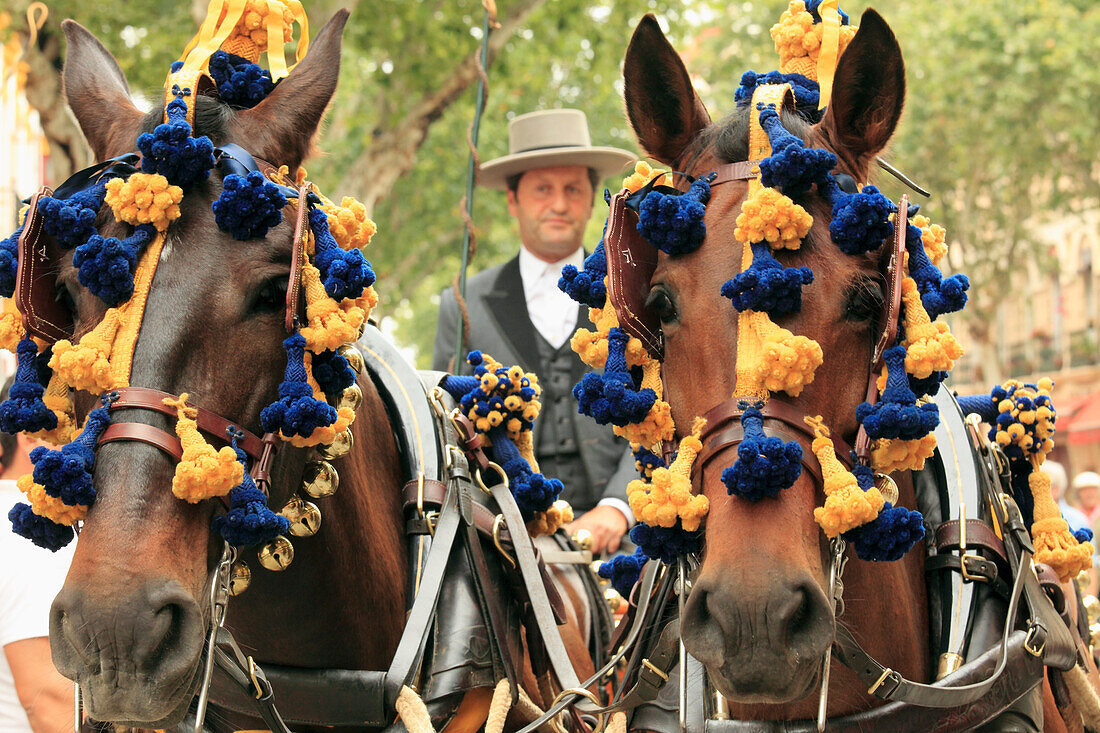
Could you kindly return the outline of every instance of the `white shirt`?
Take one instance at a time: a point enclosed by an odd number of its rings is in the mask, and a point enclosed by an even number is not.
[[[519,267],[529,318],[536,329],[555,350],[571,338],[577,326],[578,305],[567,294],[557,287],[562,269],[570,263],[579,269],[583,269],[584,253],[582,246],[561,261],[549,263],[535,256],[522,245],[519,254]],[[618,509],[626,518],[629,526],[633,526],[634,518],[628,503],[622,499],[610,497],[597,502],[599,506],[608,505]]]
[[[579,269],[583,268],[584,250],[579,246],[575,252],[558,262],[550,263],[540,259],[521,246],[519,254],[519,268],[529,317],[535,328],[555,350],[570,339],[577,326],[578,305],[564,292],[558,288],[561,270],[570,263]]]
[[[75,541],[53,554],[13,532],[7,516],[12,506],[26,499],[16,487],[14,480],[0,480],[0,604],[0,648],[20,640],[49,636],[49,611],[54,598],[63,585],[72,558]],[[11,670],[5,654],[0,654],[0,733],[30,733],[32,729],[17,695]]]

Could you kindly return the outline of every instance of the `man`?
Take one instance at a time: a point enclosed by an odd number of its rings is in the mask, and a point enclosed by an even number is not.
[[[1067,522],[1072,532],[1090,527],[1090,522],[1083,512],[1069,503],[1066,496],[1066,490],[1068,486],[1068,478],[1065,468],[1061,463],[1051,460],[1045,460],[1041,469],[1051,477],[1051,490],[1052,496],[1057,503],[1063,517]]]
[[[571,390],[587,368],[570,349],[569,338],[581,322],[587,324],[587,312],[556,287],[562,268],[569,263],[581,268],[585,255],[581,239],[591,216],[598,183],[605,177],[621,173],[636,157],[623,149],[592,146],[584,112],[560,108],[517,116],[509,125],[510,154],[482,164],[480,184],[506,191],[509,214],[516,219],[521,245],[516,258],[470,277],[466,289],[470,336],[463,350],[481,349],[505,365],[516,364],[538,375],[542,389],[542,413],[534,428],[535,455],[545,476],[560,478],[566,487],[563,497],[573,506],[577,519],[566,528],[572,535],[583,528],[591,533],[593,552],[615,551],[634,520],[624,496],[626,485],[637,474],[626,442],[577,413]],[[452,289],[442,293],[433,365],[438,370],[447,370],[454,355],[459,312]],[[468,365],[456,364],[454,372],[469,371]]]

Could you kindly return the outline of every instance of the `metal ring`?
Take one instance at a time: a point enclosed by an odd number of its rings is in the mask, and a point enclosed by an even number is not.
[[[1039,627],[1036,625],[1032,625],[1028,630],[1028,631],[1023,644],[1024,649],[1030,654],[1035,657],[1040,658],[1045,649],[1045,639],[1038,649],[1033,649],[1031,645],[1035,635]]]
[[[602,704],[596,694],[584,688],[566,688],[557,695],[547,709],[551,709],[557,705],[565,696],[570,694],[586,698],[599,708]]]
[[[511,566],[514,569],[518,567],[516,562],[503,547],[500,538],[500,530],[504,522],[504,518],[502,514],[497,514],[494,520],[492,531],[492,538],[495,545],[498,550]]]
[[[508,476],[502,467],[493,461],[488,461],[488,467],[493,469],[498,474],[505,489],[509,486]],[[475,480],[477,484],[482,490],[491,495],[491,489],[485,483],[482,476],[480,466],[475,471]]]
[[[435,386],[429,391],[429,401],[433,409],[441,420],[445,418],[447,414],[446,406],[443,403],[442,398],[445,393],[441,387]]]

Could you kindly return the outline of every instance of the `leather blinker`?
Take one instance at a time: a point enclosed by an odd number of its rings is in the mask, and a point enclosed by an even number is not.
[[[18,240],[18,263],[14,296],[16,306],[23,315],[24,324],[28,335],[42,339],[51,344],[59,340],[70,338],[73,333],[73,315],[56,297],[57,279],[62,252],[54,237],[43,237],[43,217],[37,205],[43,196],[50,197],[53,192],[47,187],[43,187],[31,198],[23,229]]]
[[[621,328],[628,334],[639,339],[652,358],[663,360],[664,347],[659,317],[645,307],[652,277],[657,265],[658,251],[637,231],[638,213],[626,205],[626,199],[630,192],[624,189],[612,196],[608,224],[604,242],[608,274],[608,300],[615,310]]]

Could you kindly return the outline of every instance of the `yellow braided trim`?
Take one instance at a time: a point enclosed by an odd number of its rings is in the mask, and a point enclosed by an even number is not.
[[[1062,582],[1066,582],[1082,571],[1092,568],[1093,545],[1089,542],[1077,543],[1052,496],[1050,476],[1036,465],[1029,477],[1029,485],[1034,501],[1034,520],[1031,531],[1035,547],[1035,560],[1048,565],[1056,572]]]
[[[228,445],[217,450],[207,442],[198,429],[196,422],[197,411],[185,404],[189,395],[183,392],[178,399],[165,398],[162,403],[177,410],[176,433],[183,447],[183,455],[176,467],[172,485],[173,494],[184,501],[195,503],[208,498],[225,495],[243,480],[243,467],[232,448]]]
[[[813,516],[827,536],[831,538],[874,520],[884,506],[884,500],[877,488],[873,486],[865,492],[859,485],[856,478],[838,459],[828,430],[821,417],[807,417],[804,421],[814,429],[815,437],[811,445],[811,449],[820,462],[823,478],[823,488],[826,498],[824,506],[815,508]]]
[[[143,254],[134,276],[134,294],[128,302],[119,307],[119,330],[110,354],[110,362],[119,386],[129,385],[133,358],[144,315],[145,308],[166,237],[163,232],[159,232],[149,247]]]
[[[30,437],[48,442],[54,445],[61,446],[70,443],[77,435],[75,413],[68,386],[59,375],[53,374],[43,396],[43,403],[57,416],[57,428],[48,431],[44,430],[30,434]]]
[[[313,264],[307,261],[302,265],[302,283],[305,294],[308,325],[299,330],[307,342],[307,350],[317,353],[356,341],[361,327],[365,323],[366,313],[357,300],[345,300],[338,303],[328,296],[321,281],[319,272]]]
[[[950,371],[954,365],[954,361],[961,357],[965,351],[951,333],[947,324],[941,321],[932,322],[923,306],[918,288],[914,280],[908,276],[903,280],[902,299],[904,306],[904,322],[906,354],[905,367],[908,373],[919,379],[927,378],[934,371]]]
[[[110,356],[120,325],[119,307],[109,309],[99,324],[81,338],[80,342],[75,346],[67,339],[60,340],[54,344],[49,366],[57,376],[74,389],[86,391],[98,395],[106,391],[124,386],[126,382],[119,379],[112,367]]]

